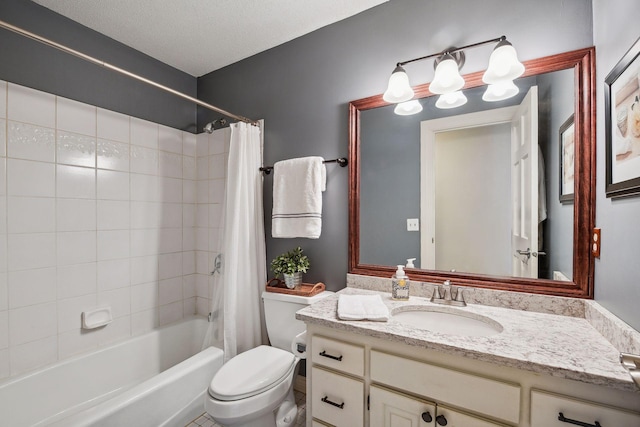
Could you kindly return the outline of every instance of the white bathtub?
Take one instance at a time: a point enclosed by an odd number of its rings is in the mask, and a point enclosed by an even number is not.
[[[179,322],[86,355],[73,358],[0,384],[0,425],[16,427],[23,426],[131,426],[182,426],[203,412],[203,396],[214,373],[223,365],[223,351],[212,346],[203,351],[199,351],[208,325],[206,319],[194,316]]]

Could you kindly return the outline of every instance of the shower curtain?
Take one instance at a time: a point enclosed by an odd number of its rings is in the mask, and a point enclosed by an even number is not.
[[[263,177],[259,170],[262,164],[262,144],[261,127],[240,122],[231,125],[231,137],[227,171],[227,180],[222,222],[221,263],[215,263],[219,268],[215,268],[212,299],[212,313],[219,313],[214,321],[217,331],[212,335],[223,341],[225,361],[240,353],[266,342],[266,334],[261,296],[266,280],[266,257],[263,206]]]

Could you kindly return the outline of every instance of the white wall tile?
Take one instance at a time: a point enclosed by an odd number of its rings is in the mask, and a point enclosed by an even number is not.
[[[209,250],[217,252],[221,251],[221,237],[220,239],[221,234],[219,229],[215,228],[210,228],[209,231]]]
[[[0,311],[8,309],[8,293],[7,272],[1,272],[0,275]]]
[[[183,157],[181,154],[177,154],[168,152],[160,151],[159,154],[159,167],[158,174],[159,176],[177,178],[182,178],[183,172]]]
[[[196,156],[201,157],[208,156],[209,152],[209,134],[203,132],[196,135]]]
[[[7,127],[7,123],[5,119],[0,119],[0,156],[5,157],[6,157],[6,137],[7,133],[6,131]]]
[[[0,379],[5,378],[10,376],[9,350],[7,349],[5,350],[0,350]]]
[[[103,200],[129,200],[129,173],[121,172],[102,170],[97,170],[97,198]]]
[[[197,274],[191,274],[183,276],[183,296],[185,299],[190,298],[197,296],[196,284],[197,280]]]
[[[130,254],[129,236],[130,234],[129,230],[110,230],[106,231],[98,231],[98,261],[127,258],[131,255]]]
[[[154,176],[138,174],[130,174],[131,184],[131,200],[140,201],[158,201],[159,197],[160,185],[158,177]]]
[[[178,228],[182,227],[182,203],[161,203],[160,206],[160,227],[165,228]]]
[[[126,201],[98,200],[97,205],[97,226],[98,230],[106,230],[129,229],[130,225],[130,203]]]
[[[209,270],[208,252],[204,251],[196,251],[196,273],[203,275],[208,275],[211,270]]]
[[[131,255],[135,257],[151,255],[160,253],[159,249],[160,239],[160,229],[149,229],[147,230],[131,230]]]
[[[132,313],[131,317],[131,321],[132,335],[139,335],[148,332],[157,327],[158,323],[158,311],[155,307],[153,309],[142,311],[136,313]]]
[[[99,139],[97,143],[97,168],[123,171],[129,171],[130,165],[130,144],[106,140]]]
[[[57,314],[56,303],[49,303],[36,305],[10,310],[9,311],[9,323],[10,345],[15,346],[51,336],[56,335],[57,331],[56,326],[57,325],[56,318]]]
[[[225,171],[226,169],[226,158],[224,154],[214,155],[209,157],[209,179],[223,179],[226,175]]]
[[[97,138],[106,139],[121,142],[129,142],[130,130],[129,117],[119,113],[99,108],[97,110]]]
[[[159,253],[163,254],[167,253],[178,252],[182,252],[182,228],[169,228],[167,229],[160,229],[159,244]]]
[[[196,165],[197,163],[195,158],[186,156],[182,156],[182,178],[187,179],[193,180],[197,179],[197,174]]]
[[[160,306],[158,310],[158,317],[160,326],[167,324],[172,323],[179,320],[183,318],[183,305],[182,301],[178,301],[173,303],[165,305]]]
[[[131,258],[131,284],[134,285],[145,283],[154,282],[158,281],[158,270],[159,258],[156,254],[152,256],[147,256]]]
[[[195,250],[182,252],[182,271],[183,275],[191,275],[196,273],[196,265]]]
[[[163,205],[161,203],[153,202],[147,202],[131,201],[131,229],[138,229],[159,228],[161,223],[162,212],[161,210]]]
[[[100,291],[98,294],[98,305],[107,305],[111,307],[112,315],[114,319],[130,315],[131,301],[130,288],[127,287],[105,291]]]
[[[115,342],[124,340],[131,336],[131,320],[129,315],[121,318],[114,319],[112,323],[108,325],[104,328],[97,332],[99,346],[104,346],[109,345]]]
[[[7,100],[7,83],[4,81],[0,80],[0,118],[6,118],[7,113],[6,109],[7,105],[6,106]]]
[[[7,195],[7,159],[5,158],[0,158],[0,195],[5,196],[3,195]]]
[[[54,232],[56,228],[56,201],[54,198],[14,197],[9,197],[7,211],[9,233],[35,233]]]
[[[209,181],[206,180],[202,181],[196,181],[196,202],[199,204],[206,204],[209,200],[209,194],[210,190],[209,185]]]
[[[96,173],[95,169],[70,166],[57,165],[56,181],[57,197],[76,198],[87,198],[89,199],[96,198]]]
[[[197,180],[207,180],[209,176],[209,160],[208,156],[204,157],[197,157],[196,164],[196,176]]]
[[[196,296],[205,298],[209,298],[208,277],[207,275],[196,275]]]
[[[208,222],[210,228],[220,228],[221,224],[222,216],[222,204],[209,204],[209,218]]]
[[[55,302],[56,298],[56,267],[50,267],[50,268],[16,271],[8,273],[9,307],[11,309],[50,302]]]
[[[10,83],[9,82],[8,91],[7,116],[9,120],[13,120],[53,128],[55,127],[55,117],[56,111],[55,96],[47,93]]]
[[[183,312],[185,317],[188,316],[196,314],[196,297],[193,297],[189,298],[185,298],[183,302]]]
[[[178,301],[182,301],[183,297],[183,286],[181,277],[174,277],[176,278],[161,280],[159,282],[159,305],[163,305],[171,303]]]
[[[0,272],[6,272],[8,264],[8,235],[4,234],[0,234]],[[3,295],[0,292],[0,307],[2,304],[2,299]],[[2,279],[2,274],[0,274],[0,286]],[[0,289],[1,291],[1,286]]]
[[[196,227],[195,230],[195,241],[196,245],[195,249],[198,251],[209,251],[209,237],[208,228],[204,228]]]
[[[68,231],[87,231],[96,230],[96,201],[91,199],[70,199],[58,198],[56,202],[56,215],[57,231],[61,232]]]
[[[172,178],[164,177],[160,179],[160,196],[159,201],[166,202],[178,203],[182,203],[183,196],[182,195],[183,184],[181,179]]]
[[[196,299],[196,314],[201,315],[205,315],[206,317],[210,311],[210,300],[206,298],[198,297]]]
[[[195,221],[196,217],[196,204],[183,204],[182,207],[183,208],[182,219],[183,220],[182,225],[184,227],[192,227],[196,225]]]
[[[55,165],[46,163],[20,160],[8,159],[7,164],[7,182],[9,195],[24,196],[47,197],[55,197],[56,193],[56,178]]]
[[[195,225],[198,227],[205,228],[209,226],[209,204],[197,204],[196,209],[196,214]]]
[[[16,375],[56,361],[58,356],[57,345],[57,337],[54,336],[32,342],[26,344],[13,347],[10,352],[10,358],[11,374]]]
[[[82,353],[88,352],[97,349],[98,343],[98,334],[94,331],[86,331],[79,329],[76,329],[59,334],[58,339],[58,356],[60,360]]]
[[[0,196],[0,234],[6,234],[7,232],[7,222],[8,224],[7,215],[7,197],[3,196]]]
[[[58,311],[57,322],[58,333],[60,333],[76,329],[80,329],[82,325],[81,320],[81,315],[83,311],[89,310],[95,308],[97,304],[97,298],[96,294],[90,294],[82,296],[67,299],[59,300],[57,304]]]
[[[96,117],[97,111],[96,107],[65,98],[57,97],[57,129],[89,136],[96,136]]]
[[[159,126],[160,125],[136,118],[131,118],[131,144],[144,147],[158,149]]]
[[[163,254],[159,256],[159,279],[164,279],[180,277],[182,276],[182,252],[176,252],[178,253]]]
[[[124,259],[102,261],[98,262],[97,282],[99,291],[103,291],[126,287],[130,287],[130,276],[131,262],[129,258]]]
[[[57,233],[57,261],[58,265],[68,265],[86,263],[96,261],[96,231],[79,231],[77,232],[61,232]]]
[[[96,163],[96,141],[94,137],[88,136],[62,131],[58,131],[56,137],[56,152],[57,156],[56,160],[58,164],[63,164],[88,167],[95,167]]]
[[[208,191],[209,189],[208,199],[209,203],[224,203],[226,179],[215,179],[208,182]]]
[[[196,157],[196,135],[189,132],[184,131],[182,134],[183,142],[183,148],[182,152],[184,156]]]
[[[9,326],[8,311],[0,311],[0,349],[8,348],[9,344]]]
[[[159,131],[158,148],[163,151],[165,151],[182,154],[182,136],[183,132],[177,129],[172,128],[162,125],[159,126]]]
[[[197,186],[196,181],[183,179],[183,203],[197,203],[196,190]]]
[[[51,267],[56,265],[56,237],[55,233],[37,233],[33,234],[12,234],[8,236],[8,252],[7,259],[9,269],[13,271],[26,269]]]
[[[150,175],[158,175],[159,167],[159,154],[158,150],[132,145],[130,147],[130,168],[131,172]]]
[[[153,308],[158,306],[158,282],[152,282],[131,286],[131,312],[134,313]]]
[[[211,156],[221,154],[225,152],[225,141],[227,133],[227,128],[222,128],[224,129],[219,129],[213,132],[210,137],[209,144],[209,155]]]
[[[9,121],[7,133],[7,153],[9,157],[30,160],[48,162],[52,163],[55,162],[55,134],[53,129],[43,127],[19,122]]]
[[[187,228],[183,228],[183,248],[182,246],[183,251],[196,251],[196,229],[193,227],[189,227]]]
[[[62,299],[80,296],[90,294],[96,292],[96,262],[62,266],[57,266],[57,277],[58,299]]]

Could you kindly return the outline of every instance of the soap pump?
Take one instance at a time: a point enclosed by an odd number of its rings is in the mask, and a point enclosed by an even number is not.
[[[405,272],[404,271],[404,265],[397,265],[397,269],[395,273],[392,278],[392,299],[405,301],[409,299],[409,295],[410,281]]]
[[[415,258],[410,258],[406,260],[408,261],[407,262],[405,266],[407,268],[415,268],[414,261],[417,259]]]

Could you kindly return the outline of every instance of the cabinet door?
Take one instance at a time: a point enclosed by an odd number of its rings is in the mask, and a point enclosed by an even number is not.
[[[507,427],[503,424],[497,423],[489,420],[443,406],[438,405],[435,420],[435,426],[460,427]]]
[[[354,427],[363,426],[364,416],[364,383],[359,380],[352,378],[314,366],[311,371],[311,412],[312,417],[338,427]]]
[[[531,394],[531,427],[565,427],[571,424],[582,423],[577,425],[595,425],[596,420],[602,427],[616,426],[614,427],[640,426],[640,413],[628,411],[621,409],[559,395],[533,390]],[[561,413],[569,421],[563,421],[559,419]]]
[[[434,426],[435,414],[435,404],[375,386],[370,386],[370,427],[419,427]]]

